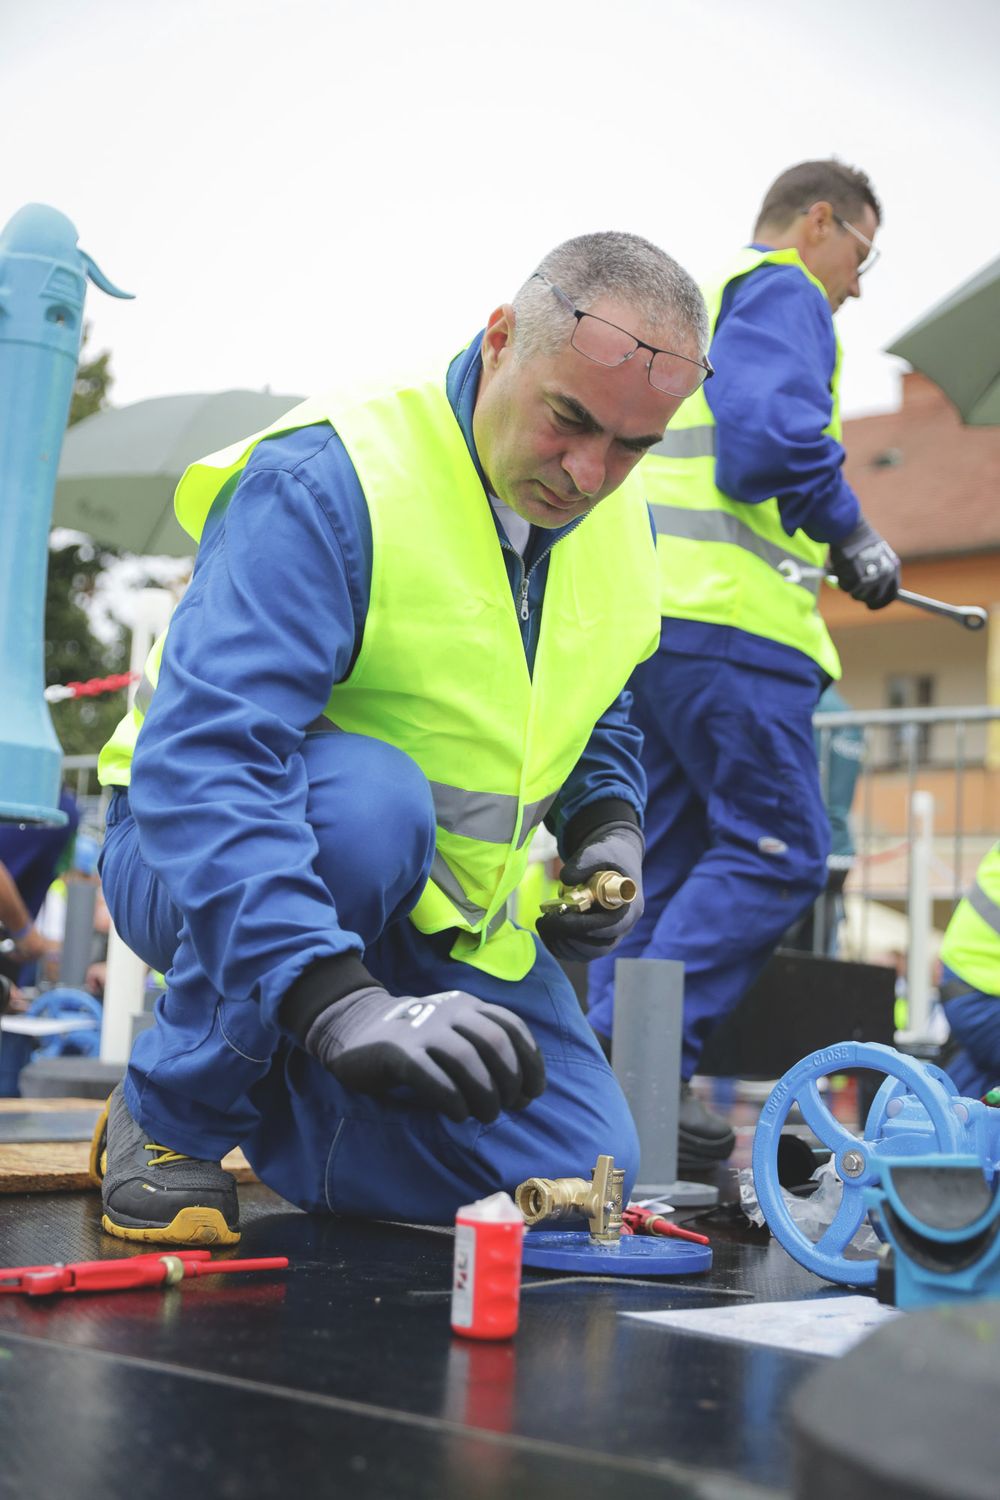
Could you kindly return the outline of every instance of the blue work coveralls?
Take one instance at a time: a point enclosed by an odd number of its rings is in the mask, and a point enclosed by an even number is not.
[[[810,720],[826,678],[815,660],[792,647],[736,628],[665,616],[659,650],[633,675],[634,721],[645,737],[641,759],[648,781],[643,917],[612,954],[590,965],[588,1013],[596,1031],[611,1036],[614,964],[620,956],[683,960],[685,983],[682,1077],[692,1076],[707,1036],[747,991],[785,930],[803,913],[824,887],[829,838]],[[823,431],[830,421],[835,339],[829,310],[797,268],[768,264],[727,287],[710,352],[716,375],[704,388],[717,425],[716,484],[726,495],[751,505],[775,496],[788,534],[801,527],[815,540],[834,543],[848,536],[860,520],[860,506],[841,472],[844,449]]]
[[[941,986],[944,1012],[950,1028],[950,1045],[943,1054],[942,1065],[962,1096],[978,1098],[1000,1085],[1000,996],[974,989],[946,965],[942,965]]]
[[[406,919],[426,880],[434,850],[434,813],[428,784],[413,760],[391,745],[360,735],[305,732],[323,711],[333,684],[347,676],[361,643],[370,590],[373,543],[365,499],[347,453],[330,426],[313,426],[263,443],[209,517],[191,584],[171,623],[157,688],[136,747],[131,788],[112,797],[101,871],[114,924],[132,949],[168,977],[153,1027],[136,1039],[125,1085],[128,1107],[150,1137],[196,1158],[216,1159],[239,1143],[262,1180],[304,1209],[443,1222],[462,1204],[535,1175],[586,1175],[599,1152],[610,1152],[633,1179],[638,1148],[628,1108],[563,971],[543,947],[523,981],[504,981],[449,958],[453,934],[423,935]],[[346,1090],[300,1045],[324,984],[359,962],[395,996],[461,989],[517,1012],[529,1026],[546,1060],[547,1088],[526,1110],[458,1125],[401,1097],[380,1100]],[[645,792],[627,691],[607,710],[546,821],[560,840],[574,816],[599,804],[641,818]],[[523,562],[497,525],[530,668],[535,656],[549,552],[569,530],[532,531]],[[448,394],[473,456],[472,415],[481,367],[478,337],[448,370]],[[306,1009],[288,1006],[292,988]]]

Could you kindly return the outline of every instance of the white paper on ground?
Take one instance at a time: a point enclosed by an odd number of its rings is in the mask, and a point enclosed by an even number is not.
[[[95,1018],[82,1015],[70,1018],[57,1018],[34,1016],[23,1013],[14,1013],[0,1018],[0,1030],[14,1034],[38,1037],[55,1035],[96,1028],[98,1023]]]
[[[884,1305],[867,1296],[850,1294],[805,1300],[749,1304],[733,1307],[674,1310],[621,1314],[629,1317],[682,1332],[718,1337],[817,1355],[834,1356],[842,1354],[875,1328],[898,1315],[898,1310]]]

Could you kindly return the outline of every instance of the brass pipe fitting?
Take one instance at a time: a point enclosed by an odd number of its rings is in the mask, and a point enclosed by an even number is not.
[[[557,1219],[581,1212],[589,1213],[589,1201],[593,1184],[581,1178],[567,1178],[553,1179],[531,1178],[519,1185],[515,1193],[515,1201],[525,1220],[526,1225],[530,1226],[547,1219]]]
[[[634,880],[615,871],[606,870],[597,872],[584,884],[576,886],[560,885],[558,897],[541,904],[542,912],[559,914],[571,910],[587,912],[595,905],[608,910],[613,910],[632,903],[637,896],[637,886]]]
[[[592,891],[596,903],[606,909],[613,909],[632,904],[637,896],[637,885],[635,881],[614,871],[602,871],[591,877],[585,888]]]
[[[581,1178],[546,1179],[533,1177],[519,1185],[515,1193],[515,1201],[529,1227],[546,1219],[555,1219],[581,1214],[587,1217],[591,1238],[598,1243],[612,1243],[620,1240],[623,1220],[624,1169],[616,1169],[611,1155],[600,1155],[592,1172],[590,1183]]]

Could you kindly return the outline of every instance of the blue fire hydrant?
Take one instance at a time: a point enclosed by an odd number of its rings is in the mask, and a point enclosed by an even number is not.
[[[58,808],[61,753],[44,695],[44,613],[49,529],[61,445],[68,418],[81,343],[87,278],[113,297],[131,297],[114,286],[77,245],[77,230],[64,214],[46,205],[28,204],[13,216],[0,235],[0,703],[0,821],[64,823]]]

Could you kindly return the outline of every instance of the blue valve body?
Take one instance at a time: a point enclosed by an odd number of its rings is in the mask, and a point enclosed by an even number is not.
[[[978,1156],[930,1154],[908,1158],[901,1173],[899,1162],[882,1161],[876,1184],[863,1191],[869,1215],[891,1252],[892,1302],[902,1310],[942,1302],[964,1302],[1000,1296],[1000,1194],[996,1172]],[[923,1178],[934,1186],[920,1188],[915,1202],[912,1184]],[[963,1214],[963,1201],[970,1205]]]

